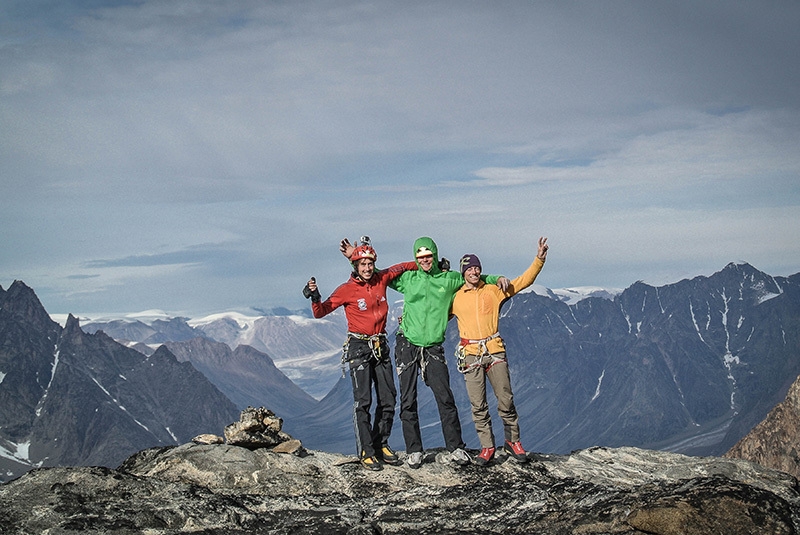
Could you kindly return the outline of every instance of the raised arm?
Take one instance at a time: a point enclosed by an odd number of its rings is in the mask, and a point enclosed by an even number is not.
[[[530,267],[521,275],[510,282],[504,293],[509,297],[514,295],[520,291],[532,285],[542,268],[546,259],[547,253],[549,248],[546,237],[540,237],[538,243],[538,248],[537,255]]]

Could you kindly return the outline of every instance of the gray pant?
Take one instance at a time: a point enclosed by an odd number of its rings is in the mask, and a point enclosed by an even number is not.
[[[465,363],[469,368],[464,374],[467,392],[470,400],[473,419],[482,449],[495,447],[495,442],[486,394],[486,379],[490,383],[497,399],[498,413],[504,425],[504,437],[506,441],[515,442],[520,441],[520,434],[518,416],[513,400],[508,367],[506,360],[505,352],[481,356],[467,354]]]

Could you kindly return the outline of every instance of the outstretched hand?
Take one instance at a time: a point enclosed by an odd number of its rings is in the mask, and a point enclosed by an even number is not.
[[[347,238],[341,240],[339,249],[345,257],[349,259],[351,255],[355,248],[350,242]]]
[[[545,261],[549,247],[547,243],[547,237],[540,237],[538,243],[538,251],[537,256],[540,260]]]

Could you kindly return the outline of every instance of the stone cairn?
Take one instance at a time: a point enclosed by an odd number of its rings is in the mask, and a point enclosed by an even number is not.
[[[283,420],[270,410],[263,407],[256,408],[248,407],[241,412],[239,421],[230,424],[224,428],[224,438],[213,434],[202,434],[195,437],[191,440],[198,444],[221,444],[225,443],[250,449],[266,448],[279,453],[289,453],[303,457],[306,453],[300,441],[282,431]]]

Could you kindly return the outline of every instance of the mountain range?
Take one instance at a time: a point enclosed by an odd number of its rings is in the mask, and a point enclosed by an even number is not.
[[[702,455],[723,454],[782,400],[800,371],[800,275],[773,277],[747,264],[731,264],[717,273],[659,287],[637,282],[610,300],[591,298],[569,305],[533,294],[517,296],[504,307],[501,329],[512,357],[510,365],[521,420],[527,429],[522,436],[534,450],[564,452],[593,445],[617,446],[628,445]]]
[[[180,444],[209,429],[221,429],[237,417],[237,407],[189,362],[181,362],[164,346],[148,356],[118,343],[103,333],[90,335],[81,330],[77,319],[70,315],[63,328],[50,318],[33,291],[22,282],[16,281],[6,290],[0,290],[0,480],[7,480],[35,467],[82,464],[116,465],[133,452],[148,447]]]
[[[144,319],[148,314],[137,314],[127,317],[102,320],[84,320],[82,329],[90,334],[101,330],[120,342],[145,353],[152,351],[164,342],[185,342],[195,338],[204,338],[225,344],[233,350],[242,345],[251,347],[266,355],[273,364],[285,375],[312,397],[319,399],[325,396],[336,383],[340,362],[343,334],[347,329],[343,312],[338,311],[321,320],[314,320],[298,311],[284,315],[255,316],[238,313],[222,313],[194,319],[184,318],[170,318],[161,313],[150,312],[151,322]]]
[[[722,454],[757,423],[786,395],[789,385],[800,373],[798,275],[775,278],[745,263],[731,263],[719,272],[658,287],[639,282],[622,291],[541,290],[523,292],[504,304],[500,329],[506,343],[516,403],[520,415],[523,443],[537,451],[563,453],[593,445],[648,447],[692,454]],[[297,426],[315,429],[329,428],[329,433],[308,433],[313,446],[344,452],[351,450],[349,379],[342,380],[338,366],[344,331],[341,316],[319,320],[295,317],[263,317],[244,324],[221,317],[186,321],[204,336],[217,337],[231,345],[245,341],[269,352],[280,369],[296,357],[301,363],[316,355],[318,367],[305,379],[313,384],[323,374],[327,393],[320,406],[295,420]],[[427,388],[421,388],[420,411],[425,444],[441,444],[436,406]],[[464,384],[451,359],[451,382],[461,413],[465,441],[471,446],[477,445]],[[457,341],[456,325],[450,322],[445,347],[449,354]],[[401,301],[393,305],[390,330],[403,310]],[[397,447],[403,446],[397,426],[391,442]],[[290,378],[304,367],[291,367]]]
[[[800,373],[800,313],[799,276],[774,277],[743,263],[730,264],[716,273],[657,287],[638,282],[623,290],[575,299],[577,292],[529,291],[518,295],[504,304],[500,328],[506,344],[524,446],[531,451],[559,454],[591,446],[632,446],[699,455],[719,455],[727,451],[785,397],[791,383]],[[116,321],[84,324],[83,343],[105,353],[88,359],[97,367],[108,363],[107,380],[132,374],[119,371],[117,359],[106,357],[124,349],[129,362],[148,362],[157,354],[174,366],[188,366],[193,370],[181,376],[208,379],[224,400],[212,404],[228,414],[247,405],[265,405],[287,420],[287,431],[315,450],[352,453],[353,445],[350,380],[343,378],[339,362],[346,325],[340,313],[316,321],[302,315],[249,317],[223,314],[200,319],[166,318],[156,322]],[[8,406],[0,423],[6,459],[24,457],[29,463],[42,462],[43,456],[23,456],[27,431],[14,431],[15,406],[5,391],[13,369],[25,360],[8,358],[8,350],[26,335],[1,338],[0,378],[0,409]],[[28,314],[36,327],[15,326],[42,347],[38,376],[48,377],[54,361],[53,341],[62,335],[36,299]],[[425,448],[442,445],[437,410],[428,388],[420,388],[420,414]],[[462,377],[452,366],[450,373],[468,447],[478,447]],[[456,325],[450,322],[445,345],[449,357],[457,339]],[[46,389],[44,384],[28,402],[34,412]],[[398,420],[390,444],[403,450]],[[22,294],[23,283],[15,283],[3,296]],[[403,302],[393,303],[391,325],[395,325]],[[62,331],[76,333],[78,321],[72,318]],[[220,422],[206,422],[203,431],[218,432]],[[172,438],[149,437],[152,446]],[[96,428],[80,428],[82,433],[94,433]],[[133,402],[116,403],[130,410]],[[495,416],[496,435],[503,435]]]

